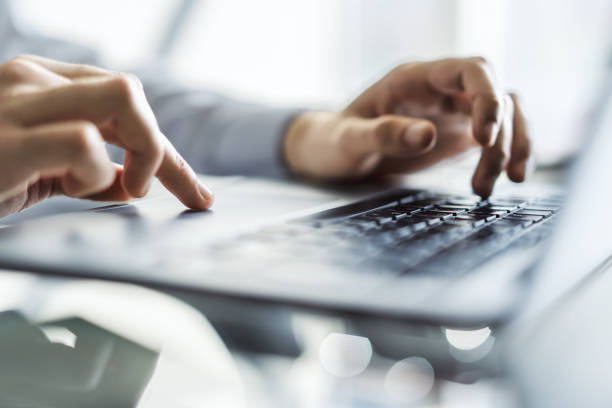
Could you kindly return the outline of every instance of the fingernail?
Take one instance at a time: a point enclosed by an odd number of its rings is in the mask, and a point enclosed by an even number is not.
[[[512,170],[514,177],[515,175],[515,180],[513,181],[521,182],[525,180],[525,169],[526,163],[524,162],[517,162],[512,165]]]
[[[150,189],[152,184],[152,180],[149,180],[142,188],[139,192],[137,196],[139,198],[141,198],[147,195]]]
[[[198,183],[198,190],[200,195],[205,203],[206,208],[210,208],[214,202],[214,195],[207,187],[200,183]]]
[[[491,122],[485,126],[484,135],[482,136],[486,139],[482,141],[484,145],[490,147],[494,145],[496,139],[500,129],[499,125],[495,122]]]
[[[432,143],[433,135],[432,126],[425,122],[418,122],[409,126],[405,131],[403,138],[403,142],[408,148],[412,150],[416,150],[420,151],[426,148]]]

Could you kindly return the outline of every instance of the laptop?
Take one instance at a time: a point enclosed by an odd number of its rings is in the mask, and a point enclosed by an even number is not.
[[[608,97],[597,124],[562,189],[525,186],[511,191],[502,189],[487,201],[437,185],[435,190],[403,186],[333,189],[238,177],[205,179],[218,194],[214,210],[206,212],[187,211],[172,197],[160,189],[141,201],[91,208],[91,203],[78,202],[71,212],[56,215],[60,197],[38,207],[0,221],[0,267],[60,275],[124,281],[161,288],[288,305],[342,313],[422,321],[453,326],[476,326],[502,324],[526,307],[534,313],[550,305],[607,262],[612,252],[612,220],[607,214],[612,205],[612,166],[608,163],[612,150],[612,104]]]

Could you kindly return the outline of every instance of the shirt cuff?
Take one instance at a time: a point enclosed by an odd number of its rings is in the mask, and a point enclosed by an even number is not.
[[[252,176],[275,177],[287,177],[290,173],[285,161],[283,151],[283,142],[286,131],[293,120],[305,110],[294,109],[275,109],[254,107],[247,112],[242,112],[225,130],[213,157],[215,172],[223,174],[240,174]]]

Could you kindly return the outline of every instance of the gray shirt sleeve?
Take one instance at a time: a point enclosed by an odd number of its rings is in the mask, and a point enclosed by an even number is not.
[[[227,97],[203,90],[188,89],[175,84],[162,74],[145,74],[141,76],[147,97],[157,117],[161,129],[184,157],[198,172],[217,175],[236,174],[254,175],[275,177],[287,174],[281,150],[284,134],[291,121],[301,111],[296,109],[276,109],[237,101]]]
[[[281,155],[282,140],[287,127],[300,110],[294,109],[277,109],[241,102],[204,90],[195,90],[179,86],[162,73],[150,70],[140,74],[147,97],[155,113],[161,129],[183,156],[197,172],[220,175],[239,174],[275,177],[286,175],[287,171]],[[8,1],[0,1],[0,59],[4,61],[16,55],[24,53],[36,54],[65,61],[102,65],[96,53],[84,47],[44,37],[16,25],[8,7]],[[122,152],[115,148],[109,148],[112,158],[117,161],[121,160]]]

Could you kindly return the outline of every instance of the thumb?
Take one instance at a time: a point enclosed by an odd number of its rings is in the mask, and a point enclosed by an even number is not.
[[[373,119],[359,118],[352,118],[343,133],[348,151],[357,158],[368,156],[375,153],[393,157],[409,157],[422,154],[430,150],[435,143],[436,131],[434,124],[427,120],[393,115],[385,115]]]

